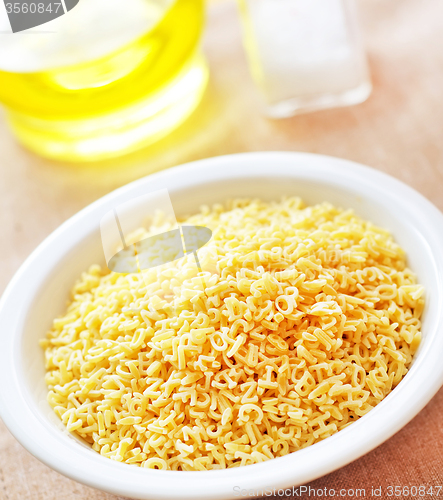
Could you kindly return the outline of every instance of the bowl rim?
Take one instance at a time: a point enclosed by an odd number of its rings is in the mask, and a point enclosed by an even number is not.
[[[210,182],[248,178],[290,177],[316,181],[325,180],[325,175],[334,173],[334,179],[327,182],[338,187],[374,189],[377,194],[404,208],[406,216],[414,218],[436,257],[438,248],[443,248],[443,215],[430,201],[409,186],[384,173],[357,163],[329,156],[290,152],[258,152],[222,156],[195,161],[146,176],[111,192],[88,206],[66,221],[40,244],[21,266],[7,287],[0,301],[0,379],[9,382],[0,386],[0,416],[16,439],[34,456],[53,469],[70,478],[87,485],[114,494],[133,498],[159,500],[223,500],[240,496],[240,490],[259,493],[306,483],[342,467],[372,450],[401,429],[428,403],[443,383],[443,363],[439,360],[443,349],[443,335],[437,336],[438,329],[443,327],[443,258],[435,260],[438,298],[440,306],[438,318],[428,334],[433,336],[433,345],[417,359],[408,375],[392,393],[364,417],[338,433],[310,447],[277,459],[244,467],[202,472],[154,471],[114,462],[80,446],[72,440],[72,445],[48,429],[41,415],[33,413],[23,394],[23,386],[17,363],[17,347],[20,336],[18,317],[31,304],[21,300],[39,287],[52,268],[52,254],[63,255],[92,230],[97,230],[95,215],[104,214],[110,207],[127,199],[147,187],[152,190],[160,186],[181,190]],[[373,432],[359,432],[362,425],[368,430]],[[424,386],[422,380],[430,381]]]

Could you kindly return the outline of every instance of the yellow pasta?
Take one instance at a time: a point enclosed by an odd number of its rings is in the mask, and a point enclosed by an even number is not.
[[[202,471],[253,464],[297,451],[340,431],[375,407],[404,378],[420,340],[420,319],[424,304],[422,288],[406,265],[405,254],[388,232],[328,203],[305,207],[298,197],[271,203],[256,200],[234,200],[224,206],[203,207],[200,213],[184,219],[185,224],[207,226],[214,232],[211,241],[198,251],[202,272],[198,270],[192,255],[155,269],[133,274],[115,274],[94,264],[72,289],[71,301],[64,316],[55,320],[52,329],[41,343],[45,351],[49,403],[70,432],[75,432],[104,457],[136,466],[168,470]],[[139,230],[136,237],[149,235],[149,231]]]

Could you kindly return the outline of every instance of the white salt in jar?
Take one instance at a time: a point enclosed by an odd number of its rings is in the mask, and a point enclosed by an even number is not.
[[[244,29],[244,39],[252,74],[263,96],[266,114],[277,118],[322,108],[355,104],[363,101],[369,96],[371,89],[367,62],[358,27],[355,0],[240,0]]]

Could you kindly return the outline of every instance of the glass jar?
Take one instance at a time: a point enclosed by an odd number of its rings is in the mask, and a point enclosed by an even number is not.
[[[244,30],[244,43],[248,54],[251,71],[263,98],[265,113],[270,116],[278,118],[323,108],[355,104],[363,101],[369,96],[371,89],[368,67],[357,21],[355,0],[239,0],[242,14]]]
[[[77,161],[99,160],[133,151],[146,146],[166,135],[186,119],[201,100],[208,78],[208,68],[198,48],[204,21],[204,0],[81,0],[75,7],[61,16],[45,24],[19,33],[5,32],[9,25],[4,13],[0,13],[0,101],[5,106],[9,122],[18,139],[27,147],[39,154],[58,159]]]

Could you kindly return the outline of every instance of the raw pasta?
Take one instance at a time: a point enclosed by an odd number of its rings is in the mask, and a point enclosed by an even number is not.
[[[269,204],[258,200],[234,200],[223,206],[206,207],[182,222],[210,227],[213,239],[198,252],[202,273],[198,270],[192,255],[156,269],[134,274],[115,274],[94,264],[73,287],[70,306],[41,343],[45,350],[49,402],[65,425],[105,457],[125,463],[150,468],[185,471],[219,469],[256,463],[294,452],[326,438],[354,422],[376,406],[404,378],[420,340],[420,317],[424,306],[423,289],[406,266],[405,254],[389,233],[356,216],[352,211],[339,209],[327,203],[306,207],[299,198],[289,198]],[[167,230],[169,225],[160,216],[152,224]],[[143,228],[133,238],[149,235]]]

